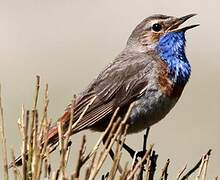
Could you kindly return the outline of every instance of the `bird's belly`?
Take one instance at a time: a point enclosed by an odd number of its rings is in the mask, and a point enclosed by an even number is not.
[[[160,91],[156,90],[152,90],[150,93],[149,91],[146,93],[136,101],[135,102],[134,106],[132,109],[129,120],[130,126],[129,125],[128,133],[134,133],[143,130],[152,125],[156,123],[165,117],[167,113],[171,110],[176,103],[178,99],[179,98],[171,98],[166,96]]]

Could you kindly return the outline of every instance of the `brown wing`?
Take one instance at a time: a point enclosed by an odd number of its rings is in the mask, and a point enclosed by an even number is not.
[[[78,101],[75,112],[78,118],[93,97],[97,97],[96,98],[92,105],[88,109],[85,115],[73,130],[76,132],[90,127],[107,116],[113,113],[116,108],[126,105],[131,102],[140,95],[140,94],[147,85],[148,83],[148,79],[146,73],[149,73],[153,66],[152,61],[146,59],[146,54],[140,54],[129,56],[123,56],[123,53],[119,58],[114,61],[111,65],[106,68],[81,96]]]

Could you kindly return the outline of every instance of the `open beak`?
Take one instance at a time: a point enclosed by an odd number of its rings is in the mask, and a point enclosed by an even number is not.
[[[197,14],[191,14],[178,18],[173,22],[172,21],[172,25],[166,30],[170,32],[173,31],[177,32],[178,31],[185,31],[192,28],[199,26],[199,24],[192,25],[181,28],[178,28],[179,26],[192,17],[196,15]]]

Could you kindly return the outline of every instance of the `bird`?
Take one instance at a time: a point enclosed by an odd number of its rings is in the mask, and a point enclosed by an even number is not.
[[[100,132],[105,131],[115,110],[119,107],[118,117],[123,117],[130,104],[133,104],[127,123],[129,124],[128,130],[128,134],[137,133],[153,125],[163,119],[175,105],[179,99],[191,75],[191,66],[186,56],[185,50],[186,40],[185,35],[186,31],[199,25],[198,24],[180,27],[187,20],[197,14],[191,14],[181,17],[177,17],[159,14],[157,14],[146,18],[135,27],[130,36],[125,47],[114,60],[107,65],[99,74],[77,97],[74,104],[74,120],[78,119],[82,113],[88,107],[84,115],[72,130],[72,134],[87,129]],[[58,142],[58,128],[56,123],[49,128],[48,137],[48,145],[53,144]],[[71,117],[71,107],[68,105],[63,114],[58,120],[67,128]],[[16,164],[21,164],[21,158],[16,158]]]

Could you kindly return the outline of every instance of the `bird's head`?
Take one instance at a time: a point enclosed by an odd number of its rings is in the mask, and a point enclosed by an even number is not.
[[[143,51],[148,51],[153,50],[159,45],[163,45],[165,40],[168,44],[168,48],[170,48],[169,46],[172,46],[179,45],[174,43],[182,43],[177,41],[183,41],[184,46],[185,44],[185,31],[192,28],[193,28],[199,25],[193,25],[180,28],[180,25],[184,23],[185,21],[194,16],[196,15],[194,14],[190,14],[179,18],[171,16],[161,15],[154,15],[149,17],[145,19],[135,28],[130,37],[128,41],[128,45]],[[172,37],[176,35],[180,37],[176,39],[175,37]],[[171,42],[168,41],[170,40]]]

